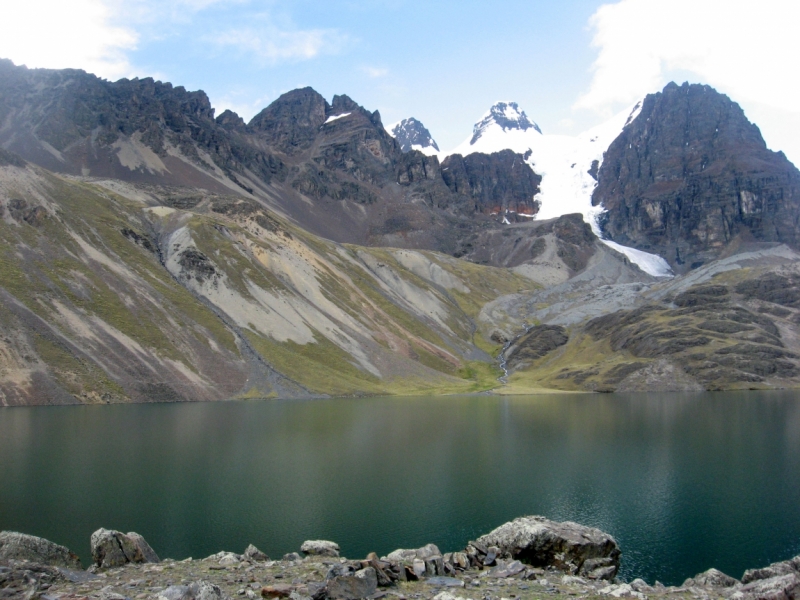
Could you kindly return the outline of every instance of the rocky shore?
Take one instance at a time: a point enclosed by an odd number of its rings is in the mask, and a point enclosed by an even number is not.
[[[359,561],[340,557],[337,543],[321,540],[307,540],[298,551],[274,561],[251,544],[242,554],[223,551],[203,559],[161,560],[140,534],[100,529],[90,536],[92,565],[84,571],[77,556],[66,548],[48,540],[15,532],[0,531],[0,599],[51,600],[208,600],[268,598],[298,600],[354,600],[362,598],[396,600],[525,600],[561,595],[596,599],[637,598],[760,600],[792,600],[800,598],[800,557],[745,572],[740,580],[713,569],[699,574],[676,587],[642,581],[623,582],[616,579],[621,552],[613,537],[599,530],[568,522],[553,522],[541,517],[523,517],[505,524],[470,543],[461,551],[443,553],[432,543],[417,549],[398,549],[381,558],[374,553]]]

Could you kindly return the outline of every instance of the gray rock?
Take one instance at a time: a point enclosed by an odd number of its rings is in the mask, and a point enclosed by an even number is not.
[[[506,578],[513,577],[524,571],[526,567],[518,559],[510,562],[501,561],[493,568],[488,573],[487,577],[500,578]]]
[[[375,570],[371,567],[354,572],[333,577],[327,582],[325,594],[327,598],[345,600],[356,600],[369,597],[377,591],[377,578]]]
[[[425,561],[418,558],[414,558],[412,564],[414,575],[418,578],[424,576],[426,572],[426,568]]]
[[[105,568],[117,567],[132,563],[159,562],[157,555],[141,536],[133,532],[126,535],[114,530],[108,530],[101,528],[94,532],[91,537],[91,551],[94,564],[98,567]]]
[[[301,551],[307,555],[320,556],[339,557],[339,553],[340,547],[335,542],[323,540],[306,540],[301,547]]]
[[[397,549],[381,559],[390,562],[396,563],[411,564],[415,558],[423,560],[436,556],[441,556],[442,554],[439,549],[435,544],[430,543],[418,549]]]
[[[452,560],[453,564],[456,569],[464,571],[468,569],[470,565],[469,559],[467,554],[462,552],[454,552],[452,555]]]
[[[144,562],[151,563],[157,563],[161,561],[158,556],[152,548],[141,535],[135,532],[128,532],[127,536],[141,552],[144,558]]]
[[[435,555],[429,557],[424,560],[426,573],[428,576],[445,575],[444,565],[442,556]]]
[[[303,558],[300,554],[296,552],[291,552],[293,553],[288,553],[283,556],[282,559],[284,561],[298,561],[303,559]]]
[[[584,561],[579,570],[580,575],[593,580],[611,580],[615,576],[618,566],[614,559],[608,557],[606,558],[598,558],[588,559]]]
[[[767,579],[756,580],[745,585],[730,596],[730,600],[795,600],[800,597],[800,576],[796,573],[793,573]]]
[[[0,561],[15,560],[26,560],[45,565],[63,567],[69,569],[83,569],[78,556],[65,547],[43,538],[10,531],[1,531],[0,536]]]
[[[538,516],[530,516],[516,519],[479,538],[477,542],[487,547],[496,546],[502,556],[516,559],[536,567],[554,567],[570,574],[601,574],[603,579],[613,579],[619,567],[620,550],[613,537],[597,529],[570,522],[554,522]],[[607,564],[595,562],[589,564],[591,572],[581,569],[589,559],[607,559]]]
[[[243,557],[249,560],[257,562],[264,562],[269,560],[269,558],[266,554],[262,552],[251,543],[244,552]]]
[[[222,600],[228,597],[226,596],[218,586],[206,581],[197,581],[188,585],[192,600]]]
[[[746,570],[742,578],[742,583],[746,584],[758,580],[768,579],[784,575],[795,573],[800,573],[800,555],[789,560],[775,563],[763,568]]]
[[[193,600],[188,586],[182,585],[173,585],[168,587],[157,595],[157,600]]]
[[[736,579],[714,568],[710,569],[691,578],[684,582],[682,587],[732,587],[741,582]]]

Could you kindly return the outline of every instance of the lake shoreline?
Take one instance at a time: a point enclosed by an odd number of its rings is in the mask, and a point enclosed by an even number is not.
[[[689,579],[679,586],[666,586],[657,581],[649,584],[641,579],[625,582],[617,577],[620,553],[615,541],[604,532],[572,523],[556,523],[540,517],[523,517],[507,523],[469,543],[462,552],[441,553],[434,543],[412,550],[397,550],[379,559],[375,552],[358,561],[339,556],[339,545],[329,541],[306,541],[299,550],[274,561],[251,544],[242,554],[221,551],[203,559],[161,560],[141,535],[100,529],[91,536],[93,565],[84,571],[73,552],[48,540],[11,532],[0,532],[0,597],[35,600],[221,600],[267,598],[297,600],[349,600],[391,598],[395,600],[484,600],[498,598],[536,600],[563,595],[580,598],[629,598],[637,600],[693,600],[712,597],[728,600],[794,600],[800,596],[800,556],[758,569],[748,569],[739,580],[712,568]]]

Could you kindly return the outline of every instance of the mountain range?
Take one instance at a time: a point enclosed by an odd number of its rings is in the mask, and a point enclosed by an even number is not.
[[[412,117],[385,128],[380,117],[342,94],[328,101],[310,87],[287,92],[246,123],[230,110],[216,116],[206,95],[149,79],[105,81],[83,71],[28,69],[0,59],[0,295],[0,403],[7,405],[398,393],[563,390],[719,389],[796,386],[800,378],[800,271],[796,268],[800,210],[800,173],[780,152],[771,152],[737,104],[708,86],[671,84],[598,127],[574,137],[547,134],[512,101],[494,104],[459,147],[443,153],[423,124]]]

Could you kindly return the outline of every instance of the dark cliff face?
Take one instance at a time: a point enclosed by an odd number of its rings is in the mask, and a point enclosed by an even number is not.
[[[513,222],[518,214],[534,215],[538,208],[533,200],[541,180],[517,154],[507,151],[488,156],[451,157],[443,168],[437,159],[415,151],[404,153],[399,142],[384,129],[379,113],[366,110],[346,95],[335,95],[330,104],[312,88],[297,89],[282,95],[247,123],[229,109],[216,117],[206,95],[149,79],[108,82],[82,71],[29,69],[0,60],[0,146],[53,171],[230,193],[234,189],[288,215],[309,231],[340,242],[398,246],[458,252],[468,237],[485,227],[499,227],[504,216]]]
[[[781,242],[796,246],[800,240],[800,173],[781,153],[768,150],[758,128],[748,121],[740,107],[726,96],[707,86],[670,83],[662,92],[646,96],[641,112],[610,146],[598,174],[598,185],[593,196],[593,205],[602,204],[607,210],[602,226],[605,233],[614,241],[664,256],[680,273],[717,257],[734,238],[767,242]]]
[[[470,205],[468,210],[489,215],[506,215],[510,219],[524,218],[516,215],[535,215],[539,209],[539,203],[533,199],[540,190],[541,176],[534,173],[521,155],[510,150],[505,150],[491,155],[476,153],[463,157],[457,154],[447,157],[442,164],[442,176],[450,191],[467,198]]]
[[[258,134],[265,142],[284,153],[292,155],[307,149],[312,143],[326,119],[329,107],[327,101],[310,86],[284,94],[254,117],[249,124],[249,128]]]
[[[286,178],[286,167],[279,158],[246,142],[233,130],[242,129],[239,117],[228,110],[218,124],[208,98],[202,90],[193,92],[148,78],[109,82],[80,70],[53,70],[16,67],[8,60],[0,60],[0,144],[29,160],[56,171],[80,174],[88,169],[93,174],[123,178],[130,174],[119,168],[115,157],[120,150],[114,146],[120,139],[133,137],[160,157],[167,159],[171,148],[177,148],[184,157],[202,169],[209,166],[200,153],[206,154],[223,173],[238,184],[237,175],[250,170],[266,183]]]

